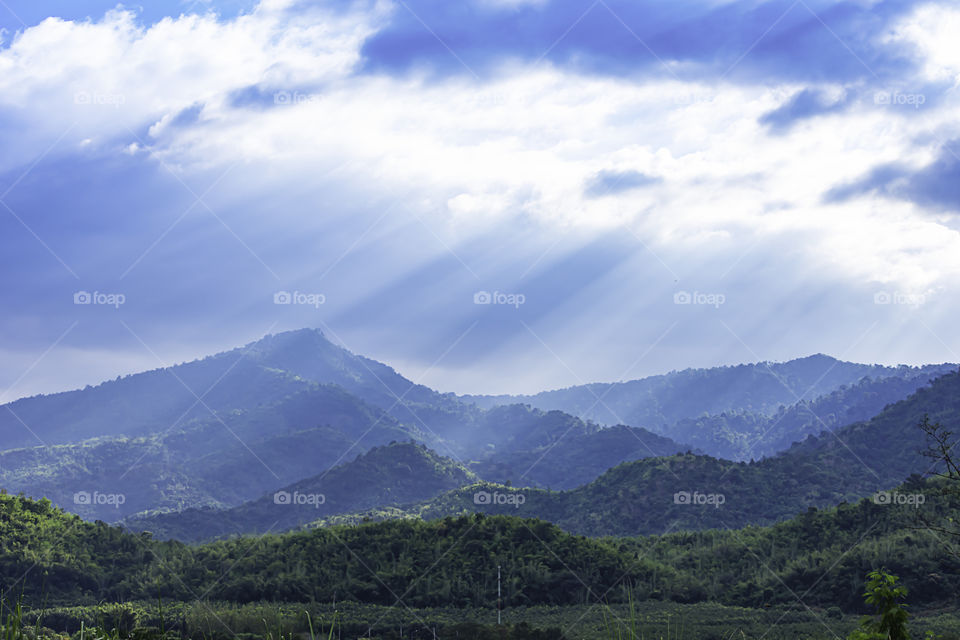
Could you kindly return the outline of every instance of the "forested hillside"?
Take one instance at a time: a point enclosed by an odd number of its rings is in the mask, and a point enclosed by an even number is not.
[[[509,606],[595,602],[601,597],[611,602],[624,601],[630,591],[636,598],[685,602],[711,601],[753,607],[792,602],[792,593],[802,592],[809,606],[838,606],[849,611],[861,610],[860,585],[867,569],[887,565],[913,586],[913,601],[922,607],[949,603],[960,586],[960,565],[936,537],[914,529],[918,510],[912,506],[876,504],[867,500],[822,511],[813,510],[775,526],[726,531],[676,533],[661,537],[587,539],[572,535],[549,523],[521,517],[476,515],[428,522],[405,520],[238,539],[193,547],[174,542],[163,543],[58,512],[48,504],[0,495],[0,585],[5,591],[15,587],[29,598],[76,604],[151,598],[159,592],[169,599],[186,600],[205,592],[211,599],[243,603],[263,600],[295,602],[344,600],[391,605],[400,592],[409,606],[455,606],[488,605],[495,597],[497,566],[502,566],[504,603]],[[958,504],[930,484],[910,483],[899,490],[928,496],[922,508],[928,517],[942,519],[956,514]]]
[[[765,362],[707,369],[690,369],[626,382],[589,384],[524,396],[464,396],[482,407],[522,401],[538,408],[559,410],[604,424],[642,427],[679,441],[695,445],[714,456],[749,460],[780,451],[809,434],[872,417],[887,404],[901,400],[933,378],[957,369],[957,364],[889,367],[845,362],[821,354],[780,363]]]
[[[894,486],[913,474],[927,474],[935,467],[922,453],[929,444],[918,424],[928,417],[951,431],[960,433],[960,372],[942,376],[904,401],[891,405],[873,419],[813,437],[779,455],[753,463],[733,462],[692,453],[623,463],[588,484],[569,491],[557,492],[496,486],[466,487],[401,511],[365,511],[350,517],[333,518],[330,522],[355,522],[362,518],[412,517],[429,519],[474,512],[514,514],[545,519],[570,532],[592,536],[654,534],[678,530],[742,527],[753,524],[770,524],[803,512],[810,507],[825,507],[861,498]],[[508,503],[476,502],[477,491],[524,497]]]
[[[127,528],[137,531],[148,531],[158,538],[193,542],[226,536],[286,531],[329,515],[369,508],[401,505],[428,499],[446,491],[476,482],[476,476],[464,467],[429,450],[425,446],[412,443],[392,443],[385,446],[373,448],[363,455],[320,474],[281,488],[252,501],[230,509],[187,509],[181,512],[146,514],[123,522]]]

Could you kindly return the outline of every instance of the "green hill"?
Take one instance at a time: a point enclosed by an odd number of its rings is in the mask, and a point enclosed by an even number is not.
[[[212,601],[239,603],[267,601],[304,602],[351,601],[395,606],[399,593],[408,607],[488,606],[495,600],[497,567],[503,574],[503,602],[508,607],[626,601],[629,591],[640,600],[663,600],[688,603],[713,602],[752,607],[793,603],[798,593],[807,607],[839,606],[848,612],[862,610],[862,576],[871,568],[886,566],[911,586],[911,602],[922,608],[952,605],[960,583],[960,561],[945,550],[940,539],[917,527],[916,507],[863,501],[821,511],[811,510],[777,525],[736,530],[673,533],[665,536],[591,539],[569,534],[549,522],[521,517],[476,515],[430,521],[402,520],[235,539],[192,547],[175,542],[160,542],[99,523],[90,523],[52,508],[50,504],[0,494],[0,593],[21,593],[30,603],[89,604],[101,601],[151,600],[160,592],[167,601],[192,601],[201,593]],[[939,520],[959,515],[957,497],[941,494],[937,484],[912,481],[898,491],[925,495],[924,515]]]
[[[136,531],[150,531],[155,537],[192,542],[234,535],[285,531],[329,515],[365,508],[404,504],[428,499],[446,491],[475,482],[477,478],[473,473],[449,459],[440,456],[421,445],[413,443],[392,443],[386,446],[376,447],[350,461],[231,509],[188,509],[178,513],[164,513],[134,518],[124,523],[127,528]]]

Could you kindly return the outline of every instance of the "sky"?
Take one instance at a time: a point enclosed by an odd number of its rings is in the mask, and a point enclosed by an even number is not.
[[[828,354],[846,360],[888,364],[960,361],[956,319],[960,313],[960,44],[960,10],[955,3],[872,0],[660,1],[641,0],[163,1],[138,4],[69,0],[0,0],[0,401],[64,390],[229,349],[282,330],[313,326],[352,351],[386,362],[417,382],[459,393],[517,393],[701,367]]]

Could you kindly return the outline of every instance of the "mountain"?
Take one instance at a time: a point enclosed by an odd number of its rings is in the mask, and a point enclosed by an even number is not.
[[[471,464],[469,469],[451,459],[439,455],[420,444],[397,443],[375,448],[351,461],[233,508],[223,509],[213,503],[172,513],[147,513],[125,520],[124,525],[135,531],[150,531],[157,537],[192,542],[242,534],[286,531],[332,515],[370,509],[378,511],[427,500],[449,491],[484,480],[497,481],[503,473],[518,478],[523,486],[536,478],[560,487],[584,484],[626,459],[632,460],[675,452],[679,445],[648,432],[627,427],[615,427],[577,433],[553,440],[552,445]],[[277,504],[274,498],[278,495],[323,496],[322,502],[312,501],[303,505]],[[543,415],[545,420],[559,419],[565,427],[569,422],[584,428],[583,423],[557,411]],[[659,454],[651,446],[663,450]]]
[[[229,412],[206,420],[195,420],[175,430],[132,438],[117,436],[94,438],[71,444],[0,451],[0,487],[35,497],[45,497],[83,516],[113,522],[142,511],[175,510],[199,506],[230,507],[255,498],[272,489],[312,475],[372,447],[412,436],[396,420],[335,386],[313,384],[273,404]],[[98,502],[97,496],[124,496],[109,502]]]
[[[899,484],[912,475],[932,472],[930,460],[920,453],[928,446],[925,435],[917,426],[926,416],[955,433],[960,432],[960,373],[951,373],[938,378],[906,399],[888,407],[872,419],[806,439],[782,454],[751,463],[727,461],[693,453],[624,463],[577,489],[559,492],[482,483],[453,491],[405,510],[380,513],[375,510],[332,519],[322,524],[355,522],[360,519],[403,518],[434,519],[474,512],[519,515],[547,520],[572,533],[595,536],[656,534],[677,530],[725,529],[774,523],[814,507],[820,508],[865,497]]]
[[[124,377],[80,390],[25,398],[3,405],[0,415],[0,431],[3,435],[0,450],[70,443],[97,437],[112,436],[133,437],[175,429],[191,420],[208,418],[221,411],[249,409],[278,401],[291,394],[309,387],[309,382],[297,379],[284,371],[267,369],[246,358],[240,349],[193,362]]]
[[[508,451],[471,464],[471,468],[485,480],[498,483],[509,483],[514,485],[558,489],[571,489],[590,482],[609,469],[622,463],[652,457],[669,456],[690,448],[689,447],[643,429],[619,425],[592,430],[564,433],[548,443],[525,449]]]
[[[286,531],[329,515],[360,509],[405,504],[428,499],[441,493],[478,481],[473,473],[448,458],[441,457],[424,446],[410,442],[376,447],[350,461],[320,474],[284,487],[258,499],[230,509],[188,509],[178,513],[163,513],[130,519],[123,524],[132,531],[150,531],[155,537],[192,542],[234,535]]]
[[[680,420],[670,430],[675,436],[717,457],[739,461],[770,456],[787,449],[794,443],[826,430],[833,430],[853,423],[867,420],[879,413],[887,406],[907,397],[943,373],[938,368],[936,374],[929,371],[916,374],[875,379],[867,377],[855,384],[842,386],[830,393],[809,401],[804,400],[789,406],[782,406],[776,413],[769,416],[746,412],[730,412]]]
[[[891,367],[844,362],[821,354],[779,363],[764,362],[706,369],[690,369],[626,382],[589,384],[524,396],[462,396],[484,408],[511,403],[525,403],[544,410],[559,410],[602,424],[640,427],[701,448],[712,455],[740,459],[769,455],[786,448],[806,435],[871,417],[885,405],[902,399],[935,377],[956,370],[957,364]],[[812,413],[838,414],[830,421]],[[793,415],[780,419],[789,408],[796,407]]]
[[[477,411],[474,407],[410,382],[385,365],[356,355],[328,341],[320,331],[308,329],[268,336],[245,346],[187,363],[132,375],[76,391],[25,398],[5,405],[0,414],[0,432],[5,435],[0,450],[67,443],[105,436],[135,436],[167,432],[196,419],[205,420],[236,410],[249,410],[273,404],[319,383],[336,385],[365,402],[386,411],[399,420],[420,426],[423,417],[404,407],[428,403],[435,426],[443,424],[441,416],[457,423],[461,412]]]
[[[385,365],[353,354],[329,342],[318,330],[300,330],[267,337],[237,349],[166,369],[137,374],[78,391],[24,399],[5,406],[0,419],[28,418],[35,437],[20,425],[0,427],[14,437],[0,442],[0,488],[50,500],[86,517],[115,522],[138,513],[202,508],[223,509],[237,506],[282,487],[313,476],[382,444],[410,439],[429,444],[439,452],[481,467],[491,458],[516,454],[489,472],[497,480],[501,472],[518,478],[531,468],[530,481],[558,484],[550,460],[575,459],[577,471],[568,477],[586,482],[622,460],[682,450],[686,447],[635,429],[632,448],[607,452],[596,446],[590,456],[572,456],[574,448],[601,428],[557,411],[544,412],[522,404],[483,409],[409,381]],[[202,390],[200,402],[187,388]],[[10,447],[11,442],[37,445]],[[538,466],[531,461],[542,458],[547,462]]]
[[[459,462],[485,480],[572,491],[622,463],[688,451],[742,458],[757,452],[769,454],[813,432],[864,417],[928,379],[940,367],[889,368],[843,363],[822,355],[790,362],[679,372],[619,385],[596,387],[605,398],[629,404],[633,415],[655,412],[662,431],[682,433],[690,441],[619,423],[610,428],[563,411],[516,403],[482,407],[409,381],[387,365],[352,353],[330,342],[320,331],[307,329],[272,335],[236,349],[172,367],[129,376],[77,391],[22,399],[0,407],[0,487],[38,497],[45,496],[83,516],[113,522],[144,512],[233,508],[326,470],[391,441],[415,440]],[[792,389],[831,392],[811,402],[783,406]],[[585,387],[534,396],[538,399],[586,393]],[[845,383],[869,372],[888,376]],[[845,496],[845,483],[823,495]],[[708,413],[729,406],[728,413]]]

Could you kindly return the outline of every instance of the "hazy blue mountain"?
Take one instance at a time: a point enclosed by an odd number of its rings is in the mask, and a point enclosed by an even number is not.
[[[439,494],[477,481],[476,475],[457,463],[415,443],[392,443],[372,450],[323,473],[278,489],[255,500],[230,509],[188,509],[181,512],[146,515],[128,520],[124,525],[135,531],[149,531],[159,538],[174,538],[188,543],[231,535],[286,531],[329,515],[367,508],[406,504],[431,498]]]
[[[0,486],[11,492],[50,498],[54,503],[89,518],[113,521],[146,510],[173,510],[204,506],[230,507],[261,496],[264,492],[315,474],[378,445],[412,436],[395,419],[333,385],[314,385],[271,405],[224,413],[221,417],[195,421],[170,433],[161,433],[133,438],[107,436],[70,444],[0,451]],[[124,495],[122,503],[97,504],[95,495]],[[74,500],[76,493],[90,493],[90,502]]]
[[[559,410],[605,425],[624,424],[647,429],[680,442],[690,443],[713,455],[738,459],[757,458],[780,451],[811,433],[871,417],[887,404],[901,400],[933,378],[956,369],[955,364],[892,367],[845,362],[820,354],[781,363],[766,362],[702,369],[688,369],[626,382],[596,383],[521,396],[462,396],[482,407],[521,402],[546,410]],[[862,387],[865,377],[873,381]]]
[[[192,507],[229,508],[260,497],[264,493],[314,475],[390,441],[414,439],[456,459],[480,465],[494,457],[515,453],[490,475],[522,475],[532,455],[547,461],[528,480],[560,486],[552,470],[561,459],[577,459],[569,478],[587,481],[622,460],[682,450],[684,446],[635,430],[633,441],[650,440],[656,447],[609,451],[595,445],[589,455],[570,456],[585,436],[599,432],[600,427],[557,411],[545,412],[520,404],[486,410],[410,382],[387,366],[353,354],[332,344],[315,329],[272,335],[241,348],[175,367],[138,374],[78,391],[31,398],[13,403],[0,416],[30,418],[34,433],[47,444],[35,446],[15,428],[13,440],[4,439],[0,453],[0,488],[46,498],[85,517],[114,521],[145,511],[177,511]],[[202,392],[203,408],[181,382]]]
[[[943,373],[939,367],[935,372],[926,371],[912,375],[896,376],[878,379],[866,378],[855,384],[842,386],[830,393],[810,401],[802,401],[790,406],[783,406],[774,414],[769,416],[746,412],[730,412],[680,420],[669,430],[675,437],[715,456],[737,461],[755,459],[776,454],[787,449],[794,443],[828,429],[834,429],[875,416],[888,405],[904,399]]]
[[[474,463],[470,466],[484,480],[515,485],[556,489],[571,489],[590,482],[609,469],[625,462],[651,457],[673,455],[688,449],[689,447],[643,429],[619,425],[588,431],[571,432],[546,444],[527,449],[510,451]]]
[[[131,375],[80,390],[25,398],[0,406],[0,450],[67,443],[103,436],[136,436],[173,430],[194,419],[210,418],[213,412],[252,408],[277,401],[310,385],[281,370],[267,369],[244,357],[240,349],[184,364]]]
[[[655,415],[659,435],[636,425],[610,428],[557,409],[544,409],[521,403],[497,404],[478,398],[485,408],[412,382],[386,365],[352,353],[330,342],[318,330],[306,329],[269,336],[240,348],[169,368],[132,375],[81,390],[20,400],[0,408],[0,487],[38,497],[44,496],[87,517],[114,521],[141,512],[237,507],[266,493],[316,475],[382,444],[413,439],[476,472],[483,480],[568,490],[589,483],[617,464],[690,450],[737,459],[771,454],[812,433],[870,417],[888,403],[902,398],[947,366],[889,368],[845,363],[821,355],[781,364],[759,364],[679,372],[618,385],[590,387],[612,406],[621,403],[629,416]],[[524,398],[538,402],[582,397],[586,386]],[[97,504],[97,495],[124,495],[123,503]],[[791,403],[791,394],[808,392],[814,401]],[[584,399],[570,410],[582,410],[597,401]]]
[[[363,518],[373,519],[407,517],[431,519],[472,512],[499,513],[550,520],[570,532],[596,536],[652,534],[676,530],[742,527],[751,524],[768,524],[803,512],[811,507],[823,507],[858,499],[895,486],[916,474],[922,475],[932,471],[930,460],[921,454],[928,444],[917,424],[927,416],[955,433],[960,432],[960,372],[943,376],[869,420],[810,437],[781,454],[753,463],[727,461],[707,456],[690,454],[625,462],[588,484],[563,493],[482,483],[453,491],[402,511],[378,512],[374,510],[326,520],[326,524],[355,522]]]

